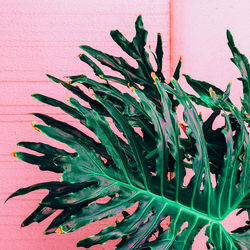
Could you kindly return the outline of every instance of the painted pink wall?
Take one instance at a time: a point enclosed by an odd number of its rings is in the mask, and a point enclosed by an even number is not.
[[[244,0],[239,1],[235,0],[212,0],[208,1],[200,0],[174,0],[170,2],[172,6],[171,11],[172,15],[171,22],[171,74],[173,71],[181,55],[183,60],[182,74],[188,74],[195,79],[209,82],[225,90],[228,83],[232,81],[231,99],[238,108],[241,108],[240,97],[242,97],[242,91],[241,82],[237,80],[240,75],[238,70],[230,60],[231,56],[231,52],[227,45],[226,30],[229,29],[233,35],[236,45],[241,52],[250,58],[250,11],[250,0]],[[240,226],[247,219],[246,214],[235,218],[235,212],[222,223],[230,231]],[[193,249],[206,249],[204,242],[205,238],[203,234],[204,230],[201,231],[196,239]],[[184,77],[180,77],[180,82],[185,90],[193,91],[185,83]],[[206,109],[199,108],[202,113],[203,118],[208,116]],[[221,125],[222,119],[217,122],[217,126]]]
[[[158,0],[156,5],[149,0],[140,0],[128,1],[118,0],[92,1],[76,0],[72,1],[66,0],[46,0],[42,1],[26,0],[10,0],[1,2],[0,15],[0,53],[1,57],[0,64],[0,82],[1,86],[0,109],[1,138],[0,143],[0,159],[1,163],[0,172],[0,249],[11,250],[18,249],[22,250],[69,249],[75,249],[75,245],[80,239],[99,232],[101,224],[109,225],[114,219],[105,222],[97,223],[69,235],[52,235],[44,236],[42,233],[49,223],[49,220],[40,224],[35,223],[26,228],[20,228],[20,224],[37,207],[37,202],[42,199],[44,192],[35,192],[27,196],[14,199],[4,205],[3,203],[9,194],[22,187],[45,181],[58,180],[59,175],[42,172],[35,166],[23,163],[10,156],[10,152],[19,150],[15,143],[24,140],[39,141],[55,143],[32,129],[30,123],[34,118],[26,114],[32,112],[42,112],[70,122],[76,125],[72,118],[62,114],[60,110],[43,105],[30,96],[33,93],[41,93],[65,101],[67,92],[63,88],[49,80],[45,75],[47,73],[62,78],[66,75],[86,74],[91,75],[92,71],[79,60],[78,56],[82,51],[77,47],[82,44],[87,44],[104,51],[120,55],[121,51],[112,40],[109,34],[110,29],[118,29],[130,39],[134,36],[134,23],[138,15],[142,14],[145,27],[150,31],[148,39],[153,49],[155,44],[157,32],[161,32],[164,40],[164,50],[168,52],[169,26],[169,5],[167,0]],[[169,52],[165,57],[164,68],[167,76],[169,71],[168,64]],[[92,249],[112,249],[112,242],[104,246],[95,247]]]
[[[45,73],[60,77],[82,73],[91,74],[88,67],[81,63],[77,56],[82,51],[77,47],[81,44],[87,44],[99,49],[121,55],[120,51],[115,45],[109,35],[109,31],[117,28],[130,38],[134,35],[134,22],[138,14],[142,14],[145,26],[149,31],[149,43],[154,46],[157,31],[163,34],[165,52],[169,51],[169,9],[168,1],[164,0],[151,1],[145,0],[124,1],[120,0],[90,1],[77,0],[73,1],[65,0],[42,1],[24,0],[1,1],[0,18],[0,56],[0,82],[2,91],[0,101],[1,126],[0,155],[1,166],[0,171],[0,205],[0,249],[36,250],[45,249],[73,249],[76,242],[80,239],[99,231],[98,223],[72,234],[60,236],[56,235],[45,236],[41,234],[49,223],[33,224],[26,228],[21,229],[20,225],[24,218],[37,206],[37,202],[42,198],[44,193],[36,192],[27,196],[14,199],[3,205],[5,198],[18,188],[44,181],[55,180],[60,176],[44,172],[42,173],[34,166],[23,163],[11,157],[10,152],[18,150],[16,142],[24,140],[52,142],[32,129],[29,123],[35,119],[25,113],[32,112],[43,112],[53,116],[59,117],[74,124],[68,117],[56,109],[53,109],[39,103],[30,96],[31,93],[41,93],[64,100],[67,92],[47,79]],[[229,81],[233,81],[233,93],[241,92],[237,82],[238,72],[229,60],[230,52],[227,47],[225,32],[227,27],[231,30],[241,51],[250,57],[249,44],[250,39],[249,26],[250,21],[249,14],[250,4],[248,0],[237,1],[233,0],[210,1],[192,0],[174,0],[172,4],[171,33],[171,72],[181,54],[183,58],[183,73],[189,74],[195,78],[210,81],[224,88]],[[166,54],[164,68],[166,75],[169,76],[169,53]],[[200,236],[193,249],[204,249],[200,242],[204,237]],[[112,249],[112,243],[92,249]],[[235,219],[232,226],[236,226],[241,222]]]
[[[210,82],[225,90],[228,83],[232,80],[232,98],[239,107],[240,105],[239,96],[242,96],[242,89],[239,81],[235,78],[239,77],[239,71],[230,60],[231,56],[231,52],[227,45],[226,30],[229,29],[235,38],[235,42],[241,52],[250,58],[250,14],[250,2],[247,0],[236,1],[238,0],[212,0],[208,1],[200,0],[176,0],[172,2],[172,10],[173,16],[171,20],[172,24],[171,41],[171,58],[172,72],[181,54],[183,61],[182,73],[188,74],[194,78]]]

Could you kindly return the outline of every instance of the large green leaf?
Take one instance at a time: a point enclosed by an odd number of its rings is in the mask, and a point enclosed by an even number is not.
[[[40,169],[62,173],[61,182],[47,182],[20,189],[10,195],[8,199],[44,188],[49,191],[34,212],[23,221],[22,227],[37,222],[43,221],[55,212],[61,210],[45,230],[45,234],[72,232],[90,223],[121,214],[124,220],[102,229],[99,233],[78,242],[77,246],[88,248],[97,244],[103,244],[112,239],[122,239],[117,245],[117,249],[192,249],[193,241],[202,228],[206,226],[207,244],[208,248],[221,249],[242,249],[250,247],[249,234],[249,222],[231,232],[227,232],[221,222],[235,209],[249,212],[249,197],[250,153],[249,132],[246,127],[247,116],[244,110],[240,111],[229,100],[230,84],[225,92],[206,82],[195,80],[186,75],[186,79],[199,96],[189,95],[183,90],[178,81],[182,62],[180,58],[173,77],[169,84],[165,83],[162,71],[163,52],[161,36],[158,34],[157,50],[153,54],[157,64],[156,74],[151,72],[153,70],[145,48],[147,34],[140,15],[136,22],[136,35],[131,43],[118,31],[112,31],[111,35],[118,45],[138,63],[138,68],[131,67],[123,58],[112,56],[87,46],[81,47],[98,61],[116,71],[120,72],[124,78],[105,75],[104,71],[91,59],[85,55],[80,55],[80,59],[91,67],[96,75],[100,77],[100,83],[84,75],[70,76],[69,84],[48,74],[48,77],[70,91],[85,104],[72,97],[68,99],[69,105],[53,98],[38,94],[33,95],[37,100],[60,109],[79,121],[81,125],[93,131],[100,141],[99,143],[80,129],[64,122],[43,114],[33,113],[47,125],[34,124],[34,128],[53,139],[63,143],[72,148],[72,153],[43,143],[22,142],[18,145],[41,154],[21,152],[13,153],[17,157],[26,162],[38,165]],[[198,113],[193,102],[208,107],[214,111],[205,122]],[[185,124],[180,124],[186,135],[182,136],[176,112],[177,104],[183,107],[183,117]],[[133,88],[136,98],[128,93],[121,93],[115,85],[117,83]],[[226,124],[213,131],[214,120],[220,116],[224,118]],[[229,42],[235,58],[238,52],[229,35]],[[193,169],[194,174],[187,184],[187,168]],[[94,92],[92,97],[84,92],[82,88],[91,88]],[[215,185],[212,185],[211,175],[216,173]],[[169,220],[169,227],[162,226],[163,220]],[[114,133],[113,126],[116,126],[122,134]],[[134,206],[134,213],[126,211]],[[243,100],[248,100],[246,90]],[[99,198],[107,198],[102,203]],[[247,111],[246,103],[242,103]],[[113,121],[111,126],[109,119]]]

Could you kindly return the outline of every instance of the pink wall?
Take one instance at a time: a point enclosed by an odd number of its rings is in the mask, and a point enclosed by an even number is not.
[[[169,7],[167,0],[159,0],[155,5],[149,0],[124,1],[120,0],[90,1],[76,0],[72,1],[66,0],[46,0],[42,1],[26,0],[10,0],[1,2],[0,15],[0,53],[1,57],[0,66],[0,81],[1,87],[0,110],[1,137],[0,144],[0,159],[1,163],[0,174],[0,220],[0,249],[11,250],[17,249],[24,250],[67,249],[75,249],[75,244],[81,239],[98,232],[100,229],[99,225],[106,222],[97,223],[71,234],[65,235],[52,235],[44,236],[42,233],[49,223],[33,224],[26,228],[20,228],[20,224],[34,209],[43,196],[43,192],[35,192],[27,196],[14,199],[3,205],[4,200],[16,189],[44,181],[58,180],[59,176],[45,172],[41,173],[36,166],[23,163],[12,157],[9,153],[19,150],[15,143],[24,140],[39,141],[55,143],[32,129],[30,123],[34,118],[26,114],[30,112],[43,112],[70,122],[70,118],[58,110],[48,107],[40,103],[30,96],[33,93],[41,93],[64,101],[67,93],[63,88],[49,80],[44,74],[48,73],[60,78],[69,75],[84,74],[91,75],[92,71],[79,60],[78,55],[82,51],[77,47],[82,44],[87,44],[101,50],[119,55],[122,53],[112,40],[109,34],[110,29],[118,29],[131,39],[135,34],[134,23],[138,15],[142,14],[145,27],[150,31],[148,39],[153,49],[155,44],[157,32],[161,32],[164,40],[164,49],[168,52],[169,17],[168,13]],[[168,64],[169,52],[165,59],[165,72],[167,76],[169,71]],[[112,249],[112,243],[92,249]],[[70,123],[76,126],[76,121]]]
[[[134,22],[138,14],[142,14],[145,27],[149,30],[149,43],[154,46],[157,31],[163,34],[165,52],[169,51],[169,5],[167,0],[150,1],[144,0],[124,1],[120,0],[90,1],[77,0],[73,1],[65,0],[42,1],[24,0],[9,0],[1,2],[0,17],[0,54],[2,59],[0,63],[0,83],[2,87],[2,92],[0,100],[0,117],[1,130],[0,153],[1,157],[0,180],[1,185],[0,198],[0,249],[36,250],[45,249],[73,249],[76,242],[80,239],[99,231],[98,223],[76,233],[61,236],[55,235],[44,236],[42,233],[48,223],[33,224],[26,228],[21,229],[20,225],[23,219],[35,208],[37,203],[43,196],[43,192],[36,192],[27,196],[14,199],[3,205],[5,198],[18,188],[44,181],[56,180],[59,176],[40,171],[34,166],[23,163],[11,157],[10,152],[18,150],[16,142],[26,140],[52,142],[33,130],[29,124],[34,118],[25,114],[31,112],[42,112],[69,121],[68,117],[56,109],[53,109],[39,103],[30,96],[31,93],[39,93],[65,100],[66,92],[61,88],[47,79],[45,73],[60,77],[82,73],[91,74],[88,67],[81,63],[77,56],[82,51],[77,47],[81,44],[87,44],[104,51],[121,54],[108,34],[111,29],[118,29],[130,38],[134,35]],[[210,81],[224,88],[229,81],[233,81],[233,90],[235,94],[241,91],[237,82],[238,72],[229,60],[230,52],[227,47],[225,32],[227,27],[231,30],[241,51],[250,57],[249,44],[250,40],[249,27],[250,20],[249,13],[250,4],[248,0],[237,1],[233,0],[210,1],[192,0],[177,0],[172,2],[171,35],[171,72],[181,54],[183,58],[183,73],[189,74],[195,78]],[[169,75],[169,53],[166,53],[164,69],[167,76]],[[112,249],[111,244],[92,249]],[[198,241],[193,249],[205,249]],[[241,221],[234,220],[234,226]]]
[[[250,4],[249,0],[243,0],[239,1],[235,0],[212,0],[208,1],[200,0],[173,0],[171,3],[171,11],[172,15],[171,22],[171,73],[172,73],[181,55],[183,60],[182,74],[188,74],[195,79],[209,82],[225,90],[228,83],[232,80],[231,99],[238,108],[241,108],[240,97],[242,97],[242,89],[241,82],[236,79],[241,75],[237,68],[229,59],[233,56],[227,45],[226,30],[229,29],[233,35],[236,45],[240,51],[250,59],[250,11]],[[230,231],[240,226],[247,219],[246,214],[235,218],[235,212],[222,223],[226,229]],[[195,243],[192,249],[205,249],[203,232],[201,232],[197,238]],[[183,77],[181,77],[180,82],[185,89],[192,92],[191,88],[187,86]],[[204,118],[208,116],[207,110],[199,107],[203,117]],[[218,120],[217,127],[222,123]]]
[[[238,0],[212,0],[208,1],[194,0],[176,0],[172,2],[172,11],[173,15],[171,29],[172,29],[171,38],[172,41],[171,58],[172,69],[176,64],[180,55],[183,59],[182,73],[189,74],[194,78],[210,82],[225,90],[228,83],[232,80],[232,93],[234,93],[232,100],[240,106],[239,96],[242,96],[242,90],[240,86],[240,82],[236,79],[239,75],[239,71],[230,60],[231,56],[231,52],[227,45],[226,30],[229,29],[235,38],[235,42],[241,52],[250,58],[250,51],[249,47],[250,39],[250,11],[250,2],[247,0],[236,1]]]

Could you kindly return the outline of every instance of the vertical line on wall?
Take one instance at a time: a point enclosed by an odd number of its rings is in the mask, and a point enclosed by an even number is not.
[[[172,77],[173,72],[172,57],[172,20],[173,16],[172,9],[172,0],[169,0],[169,78]]]
[[[172,2],[173,1],[169,0],[169,79],[166,80],[169,81],[169,80],[172,76],[173,72],[172,65]],[[174,178],[174,174],[173,172],[169,172],[168,175],[168,177],[170,180]]]

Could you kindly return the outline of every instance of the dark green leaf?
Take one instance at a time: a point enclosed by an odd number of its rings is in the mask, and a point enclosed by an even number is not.
[[[241,80],[243,84],[243,99],[241,100],[242,104],[247,112],[248,113],[250,113],[250,68],[248,60],[245,55],[241,54],[237,48],[236,48],[232,35],[228,29],[227,31],[228,45],[233,55],[233,58],[231,59],[236,66],[237,66],[240,71],[241,75],[241,78],[238,80]]]

